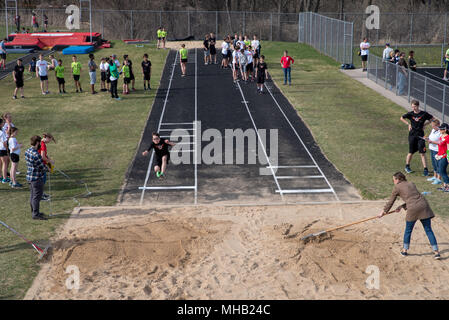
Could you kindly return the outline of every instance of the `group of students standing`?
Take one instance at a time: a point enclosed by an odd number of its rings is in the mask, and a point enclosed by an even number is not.
[[[95,89],[95,85],[97,81],[97,69],[100,68],[101,78],[101,91],[110,91],[111,97],[117,100],[121,100],[118,94],[118,81],[122,73],[124,77],[123,86],[123,94],[129,94],[130,90],[130,83],[132,87],[131,90],[135,92],[135,76],[133,70],[132,62],[127,54],[123,56],[123,63],[121,64],[114,53],[111,57],[102,58],[99,66],[96,64],[94,55],[91,52],[87,66],[89,73],[91,94],[95,94],[99,93]],[[53,54],[49,56],[50,62],[46,61],[41,53],[38,61],[34,56],[30,63],[29,68],[29,72],[36,75],[40,80],[41,91],[43,95],[50,94],[48,80],[49,82],[48,71],[54,71],[58,85],[60,94],[65,94],[65,68],[61,59],[57,60]],[[24,68],[22,60],[19,58],[13,72],[13,79],[16,85],[12,99],[17,99],[17,94],[20,89],[22,99],[25,98],[24,93]],[[77,59],[77,55],[72,56],[71,70],[75,86],[76,93],[83,92],[80,81],[82,65]],[[148,57],[148,54],[144,54],[142,64],[141,63],[144,83],[144,90],[150,90],[151,68],[151,62]]]

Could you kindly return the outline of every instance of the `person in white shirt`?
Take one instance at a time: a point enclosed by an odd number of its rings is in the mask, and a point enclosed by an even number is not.
[[[10,171],[10,180],[11,178],[10,186],[13,188],[18,188],[22,187],[22,185],[16,181],[16,173],[18,165],[20,158],[20,154],[22,145],[17,142],[16,136],[19,130],[15,127],[11,127],[8,132],[10,136],[8,143],[9,147],[10,154],[10,158],[12,163]]]
[[[367,63],[369,53],[370,43],[369,43],[367,38],[364,38],[360,45],[361,56],[362,64],[362,71],[367,71],[366,63]]]
[[[254,35],[252,40],[251,45],[253,52],[253,60],[254,68],[257,64],[259,59],[260,53],[260,41],[258,40],[256,35]]]
[[[393,52],[393,49],[391,48],[389,43],[386,43],[386,47],[383,51],[383,55],[382,56],[384,62],[389,62],[387,61],[391,60],[391,52]]]
[[[438,162],[435,157],[438,153],[438,145],[431,143],[429,143],[429,149],[430,149],[432,165],[434,170],[434,176],[430,178],[426,179],[434,184],[437,185],[442,183],[440,174],[438,172]],[[440,123],[441,122],[437,119],[433,119],[431,122],[432,130],[429,136],[428,135],[429,141],[440,141],[440,138],[441,134],[439,129]]]
[[[49,94],[48,87],[48,77],[47,70],[49,66],[48,62],[43,59],[43,55],[41,54],[40,53],[39,58],[39,59],[36,63],[36,76],[40,78],[40,82],[42,94],[44,95]],[[44,85],[45,87],[45,92],[44,89]]]
[[[101,58],[100,68],[101,76],[101,90],[102,92],[107,91],[106,87],[107,71],[109,66],[107,66],[106,60],[105,58]]]
[[[235,49],[232,54],[232,61],[233,77],[234,83],[238,81],[239,60],[239,54],[240,56],[239,48],[238,44],[235,48]]]
[[[221,68],[227,68],[228,64],[228,56],[229,44],[227,41],[227,37],[225,37],[221,46],[222,48],[222,52],[221,50],[222,55],[222,59]]]
[[[249,79],[250,74],[251,76],[251,81],[254,81],[254,76],[253,57],[253,52],[251,46],[244,51],[244,55],[245,55],[247,60],[246,69],[246,79]]]

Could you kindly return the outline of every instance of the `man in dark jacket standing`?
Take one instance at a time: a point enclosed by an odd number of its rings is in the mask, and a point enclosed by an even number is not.
[[[25,151],[25,158],[27,167],[27,171],[26,180],[29,181],[31,194],[30,195],[30,203],[32,214],[32,218],[36,220],[47,220],[43,213],[40,212],[40,201],[41,201],[44,189],[44,173],[48,171],[47,166],[44,165],[42,158],[38,151],[37,151],[41,143],[41,136],[33,136],[30,141],[31,147]]]

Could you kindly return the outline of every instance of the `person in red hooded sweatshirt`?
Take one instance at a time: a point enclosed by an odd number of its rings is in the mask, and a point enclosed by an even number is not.
[[[287,83],[287,78],[290,86],[291,84],[291,65],[294,64],[294,59],[288,55],[288,51],[286,50],[284,51],[284,55],[281,59],[281,67],[283,68],[284,74],[284,85],[288,84]]]

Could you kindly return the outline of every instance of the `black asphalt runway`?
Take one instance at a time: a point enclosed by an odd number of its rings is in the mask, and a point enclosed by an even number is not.
[[[181,76],[179,57],[174,50],[169,53],[160,86],[136,156],[130,168],[121,200],[122,204],[184,204],[207,203],[262,203],[287,202],[292,203],[342,201],[360,200],[355,190],[343,176],[324,156],[307,128],[288,101],[271,81],[267,81],[264,94],[256,92],[256,83],[239,81],[237,85],[233,83],[231,69],[221,69],[219,65],[204,65],[202,49],[189,50],[186,78]],[[179,154],[191,159],[181,164],[169,164],[165,179],[157,179],[150,162],[151,156],[143,157],[142,153],[151,143],[151,133],[158,130],[162,136],[170,137],[173,129],[184,129],[183,137],[169,140],[184,143],[174,148],[183,148],[183,153],[172,150],[171,155],[172,160]],[[236,147],[237,143],[228,132],[239,129],[253,136],[245,141],[243,149]],[[223,137],[221,143],[214,144],[223,147],[207,153],[210,140],[207,134]],[[206,153],[218,156],[214,164],[205,163],[201,155]],[[225,154],[228,158],[232,149],[231,163],[225,163]],[[196,166],[193,161],[195,153],[201,161]],[[277,134],[277,139],[270,139],[270,130]],[[237,162],[237,156],[244,156],[245,162]],[[256,162],[248,163],[248,158],[255,158]],[[262,134],[265,128],[267,138]]]

